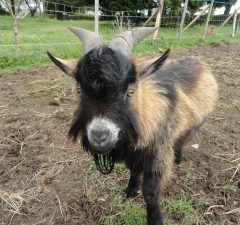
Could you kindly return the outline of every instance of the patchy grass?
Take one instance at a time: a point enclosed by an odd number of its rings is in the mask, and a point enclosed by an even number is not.
[[[21,46],[21,52],[15,52],[14,40],[11,17],[7,16],[0,16],[1,23],[0,32],[0,43],[1,47],[0,62],[0,68],[6,72],[16,70],[20,68],[27,68],[38,65],[46,65],[51,63],[46,54],[46,51],[50,51],[54,56],[66,59],[79,58],[83,51],[83,46],[77,37],[69,31],[68,26],[86,28],[84,29],[94,30],[94,22],[86,20],[76,21],[59,21],[55,19],[40,19],[36,17],[25,17],[24,19],[18,20],[19,41]],[[240,41],[239,35],[234,38],[231,37],[231,26],[224,26],[219,34],[212,36],[207,36],[205,40],[201,38],[204,30],[204,26],[197,25],[190,28],[184,33],[181,40],[178,39],[178,29],[168,28],[160,28],[157,42],[155,44],[151,44],[151,35],[134,48],[133,53],[134,54],[161,52],[168,48],[179,49],[186,47],[195,47],[198,45],[205,45],[212,42],[218,43],[222,41]],[[106,44],[117,34],[112,25],[111,22],[101,21],[99,25],[99,32],[104,38],[104,43]]]

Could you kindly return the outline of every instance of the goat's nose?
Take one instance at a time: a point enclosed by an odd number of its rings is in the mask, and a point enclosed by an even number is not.
[[[108,130],[104,131],[93,130],[92,133],[93,140],[97,143],[100,144],[105,141],[108,137],[110,132]]]

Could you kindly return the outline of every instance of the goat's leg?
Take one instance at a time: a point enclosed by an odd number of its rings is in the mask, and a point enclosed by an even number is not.
[[[191,129],[186,132],[185,135],[181,136],[174,144],[173,150],[174,148],[175,162],[176,164],[180,164],[182,160],[183,157],[182,150],[185,144],[186,145],[188,143],[205,122],[205,118],[201,123],[195,126]]]
[[[159,202],[160,190],[160,184],[161,176],[156,175],[156,173],[144,173],[143,178],[142,189],[144,198],[146,202],[147,208],[147,215],[148,225],[163,225],[163,219],[161,211]]]
[[[178,139],[176,143],[174,145],[173,150],[174,148],[175,162],[176,164],[180,164],[183,158],[183,152],[182,154],[183,149],[182,151],[184,144],[184,142],[181,137],[180,139]]]
[[[138,195],[138,191],[141,183],[141,173],[136,173],[138,172],[131,171],[131,173],[128,185],[126,189],[126,194],[127,198],[132,198]]]

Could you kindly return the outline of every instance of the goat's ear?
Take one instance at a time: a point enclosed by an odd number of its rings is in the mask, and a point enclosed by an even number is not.
[[[154,73],[161,68],[170,56],[171,50],[172,49],[167,49],[161,57],[155,61],[149,66],[141,72],[140,76],[142,77],[143,76],[147,76]]]
[[[75,61],[69,61],[61,59],[54,57],[51,53],[47,51],[47,53],[49,57],[53,62],[53,63],[57,66],[65,73],[73,78],[75,78],[75,77],[77,66],[78,61],[77,60]]]

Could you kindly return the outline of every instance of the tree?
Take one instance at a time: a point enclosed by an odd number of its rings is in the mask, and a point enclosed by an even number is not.
[[[198,11],[202,10],[201,7],[204,6],[205,2],[203,1],[189,1],[188,4],[188,10],[191,16],[193,16],[196,12],[197,11]]]
[[[32,18],[37,10],[36,3],[35,5],[36,2],[35,1],[31,1],[31,2],[30,4],[28,0],[25,0],[25,2],[29,9],[31,16]],[[32,3],[34,3],[34,6],[32,6]]]
[[[72,8],[71,6],[77,7],[90,6],[94,6],[94,0],[80,0],[82,1],[76,0],[55,0],[53,1],[48,3],[47,6],[47,10],[55,10],[55,4],[53,3],[59,3],[58,5],[58,9],[59,11],[72,12]]]
[[[145,21],[146,18],[142,11],[143,10],[148,10],[149,14],[149,16],[151,15],[151,11],[152,9],[157,7],[157,2],[154,0],[101,0],[100,3],[100,7],[101,7],[104,14],[110,16],[108,17],[104,17],[107,18],[112,19],[113,17],[111,16],[122,15],[125,19],[126,17],[126,21],[130,21],[131,25],[138,24],[144,21]]]
[[[16,50],[19,51],[20,49],[19,41],[18,36],[18,35],[17,18],[19,14],[20,10],[20,7],[24,1],[25,0],[0,0],[6,8],[10,14],[13,20],[13,29],[15,38],[15,42]]]
[[[228,16],[230,14],[231,8],[237,1],[238,0],[221,0],[220,2],[216,0],[214,0],[214,8],[220,8],[225,7],[224,14],[226,16]],[[209,4],[212,2],[210,1],[206,2]]]
[[[11,4],[11,8],[14,15],[15,13],[15,7],[14,0],[10,0]]]
[[[0,6],[0,15],[8,15],[9,13],[3,8],[2,7],[1,3]]]
[[[182,5],[181,7],[182,0],[164,0],[164,5],[163,12],[164,10],[165,14],[169,14],[170,11],[181,11]]]
[[[225,7],[224,15],[229,15],[231,10],[231,7],[238,1],[236,0],[225,0],[225,4],[226,2]]]
[[[139,10],[156,8],[158,3],[153,0],[114,0],[103,0],[99,2],[101,7],[110,11],[137,11]]]
[[[42,17],[44,13],[41,7],[41,3],[42,1],[44,5],[44,0],[25,0],[25,2],[30,12],[32,18],[37,11],[37,9]]]
[[[171,12],[173,16],[177,14],[178,15],[179,13],[182,14],[184,6],[184,0],[164,0],[164,8],[163,10],[165,14],[169,14]],[[204,5],[206,3],[203,1],[189,1],[188,4],[188,12],[192,15]]]

